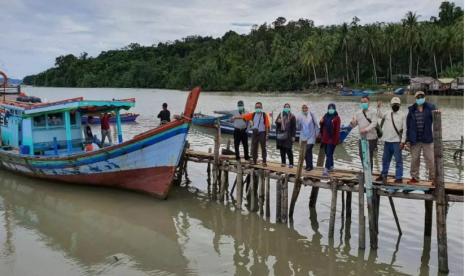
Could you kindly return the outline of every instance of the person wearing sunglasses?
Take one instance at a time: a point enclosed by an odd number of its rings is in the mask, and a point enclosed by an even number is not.
[[[411,178],[408,184],[413,184],[418,183],[419,178],[420,160],[420,156],[422,152],[429,173],[428,175],[430,180],[434,179],[434,150],[432,126],[433,122],[433,111],[437,110],[434,104],[426,102],[425,94],[422,90],[415,93],[415,103],[409,107],[407,118],[407,130],[406,143],[410,146],[411,160],[411,166],[410,170]]]

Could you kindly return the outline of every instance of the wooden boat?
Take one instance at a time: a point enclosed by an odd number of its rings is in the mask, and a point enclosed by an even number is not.
[[[135,121],[139,115],[140,114],[132,113],[124,113],[120,115],[121,122],[124,123],[128,123],[135,122]],[[81,121],[84,125],[85,123],[96,124],[101,124],[100,117],[93,117],[92,115],[92,119],[89,123],[88,118],[89,116],[86,115],[81,117]],[[114,116],[113,115],[110,119],[110,123],[116,123],[116,117]]]
[[[370,95],[369,91],[364,91],[357,89],[349,89],[345,88],[341,90],[340,93],[341,96],[357,96],[361,97],[364,96],[368,96]]]
[[[183,115],[178,119],[138,135],[127,141],[123,142],[120,115],[120,110],[127,110],[135,105],[134,99],[111,101],[92,101],[81,98],[70,99],[58,102],[37,104],[8,101],[0,101],[0,119],[1,141],[3,145],[0,150],[0,167],[15,172],[32,177],[75,183],[121,188],[148,193],[160,198],[166,198],[170,189],[172,180],[183,151],[193,114],[196,107],[200,92],[200,88],[195,88],[189,94]],[[96,113],[115,112],[117,121],[118,144],[88,152],[84,150],[80,116],[90,113]],[[61,123],[58,119],[64,119]]]
[[[194,116],[192,120],[192,124],[195,125],[207,127],[214,127],[214,126],[218,119],[219,120],[224,120],[232,117],[232,115],[230,114],[225,114],[221,116],[217,116],[207,115],[200,113],[195,113]]]
[[[396,95],[403,95],[405,92],[405,88],[401,87],[400,87],[396,89],[395,88],[394,93]]]
[[[221,133],[228,134],[233,134],[234,132],[234,128],[233,123],[228,120],[221,120],[220,123]],[[343,143],[352,129],[353,128],[349,125],[345,126],[344,124],[342,127],[341,125],[340,138],[340,143]],[[276,140],[276,127],[277,126],[273,125],[271,130],[268,135],[268,138],[272,140]],[[297,141],[300,135],[300,131],[298,129],[296,132]],[[248,136],[251,137],[252,135],[252,131],[250,128],[248,131]]]

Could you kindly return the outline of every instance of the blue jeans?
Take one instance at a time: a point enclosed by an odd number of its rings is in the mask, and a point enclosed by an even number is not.
[[[398,179],[402,179],[403,175],[403,168],[402,155],[399,142],[385,142],[384,145],[384,150],[382,162],[382,170],[381,174],[384,176],[387,176],[392,158],[394,156],[396,163],[395,178]]]
[[[330,144],[325,144],[325,149],[326,157],[325,168],[329,170],[329,169],[333,169],[334,165],[334,161],[333,157],[336,145]]]

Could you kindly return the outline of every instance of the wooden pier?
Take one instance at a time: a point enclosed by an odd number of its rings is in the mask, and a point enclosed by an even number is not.
[[[187,162],[206,163],[211,195],[212,200],[227,201],[231,197],[234,201],[236,209],[243,210],[243,199],[247,198],[247,208],[252,212],[257,212],[266,218],[270,218],[270,189],[271,179],[275,180],[276,190],[275,200],[276,204],[276,223],[292,223],[295,204],[302,186],[312,188],[309,200],[309,213],[315,212],[319,188],[331,190],[331,200],[328,236],[333,239],[338,194],[340,190],[343,204],[342,211],[347,218],[351,218],[352,193],[359,193],[359,249],[365,249],[365,204],[368,210],[369,234],[370,248],[374,249],[378,248],[378,220],[380,197],[387,197],[394,216],[399,235],[403,234],[398,220],[393,198],[401,198],[415,200],[423,200],[425,204],[424,236],[431,237],[432,223],[433,202],[436,202],[436,218],[439,272],[448,272],[446,217],[447,213],[448,202],[463,202],[464,183],[454,183],[444,182],[444,174],[442,150],[441,115],[438,111],[434,115],[435,177],[434,181],[421,181],[414,185],[408,184],[405,178],[402,184],[394,183],[392,176],[384,183],[370,180],[380,175],[375,173],[371,174],[358,170],[336,169],[330,172],[330,178],[322,177],[324,157],[324,150],[321,146],[316,168],[311,171],[302,170],[306,146],[301,144],[297,166],[293,168],[283,167],[278,163],[268,162],[267,167],[260,164],[253,165],[245,160],[237,161],[234,155],[221,154],[220,144],[221,134],[219,128],[215,140],[214,149],[208,152],[196,151],[192,149],[187,149],[180,167],[180,175],[187,174]],[[369,159],[364,153],[364,171],[369,172]],[[230,190],[229,185],[230,172],[236,174],[234,184]],[[293,183],[293,190],[290,202],[288,196],[289,183]],[[230,152],[229,143],[226,152]]]

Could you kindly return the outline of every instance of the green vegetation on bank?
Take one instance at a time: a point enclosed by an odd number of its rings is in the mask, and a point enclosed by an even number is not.
[[[420,21],[421,16],[409,11],[400,23],[376,23],[361,25],[357,16],[348,24],[325,26],[315,26],[312,20],[302,19],[287,22],[283,17],[277,18],[271,25],[265,24],[254,26],[249,34],[242,36],[230,30],[220,38],[193,36],[171,42],[145,47],[135,43],[118,50],[104,51],[96,57],[89,57],[86,52],[77,57],[71,54],[57,57],[54,67],[38,74],[25,77],[24,84],[41,86],[88,87],[127,87],[183,89],[201,84],[205,90],[289,91],[307,89],[313,85],[342,80],[353,85],[389,83],[397,82],[399,75],[426,75],[436,77],[452,77],[463,76],[464,47],[463,10],[448,1],[440,4],[438,16],[425,21]]]

